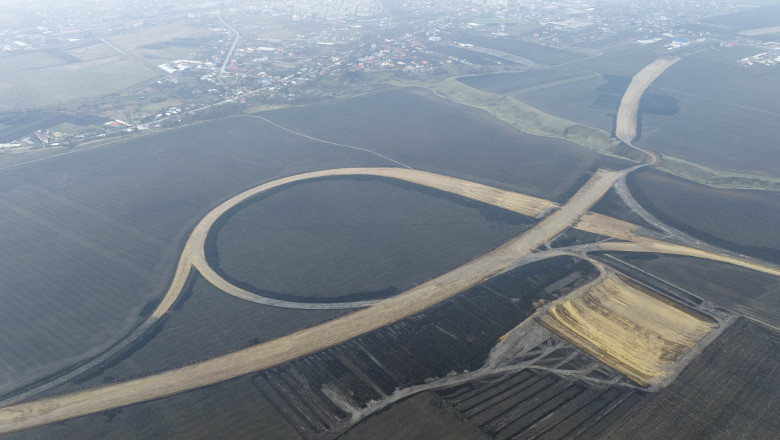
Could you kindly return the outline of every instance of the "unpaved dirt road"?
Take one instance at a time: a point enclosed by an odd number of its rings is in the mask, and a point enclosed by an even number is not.
[[[584,252],[594,251],[657,252],[691,256],[725,262],[780,276],[780,269],[754,261],[686,247],[636,235],[638,226],[597,214],[585,214],[609,189],[616,180],[638,167],[618,171],[599,170],[567,203],[555,210],[531,229],[493,251],[410,290],[338,319],[261,344],[202,362],[143,378],[21,404],[0,408],[0,434],[20,430],[168,396],[217,383],[267,368],[335,345],[420,312],[523,262],[537,260],[535,250],[578,221],[583,229],[637,242],[606,242],[571,247],[569,251]],[[543,215],[556,207],[551,202],[434,174],[396,168],[357,168],[319,171],[305,174],[309,178],[339,175],[377,175],[395,178],[449,191],[466,197],[500,206],[520,212]],[[303,179],[300,174],[268,183],[235,196],[212,211],[198,224],[184,250],[172,285],[153,316],[162,316],[175,301],[193,267],[205,271],[207,267],[203,247],[208,231],[217,219],[229,209],[244,200],[270,188]]]
[[[215,272],[208,264],[205,257],[204,248],[206,239],[215,222],[230,209],[250,198],[269,190],[293,183],[324,177],[365,175],[391,178],[437,189],[532,217],[539,218],[557,208],[556,203],[543,199],[460,179],[412,169],[383,167],[370,168],[366,167],[333,169],[304,173],[272,181],[247,190],[227,200],[208,213],[198,224],[191,234],[182,253],[173,281],[162,301],[153,313],[154,317],[160,317],[166,313],[177,299],[186,282],[191,267],[195,267],[209,282],[224,292],[244,300],[271,306],[299,309],[338,309],[368,307],[379,301],[360,301],[344,303],[300,303],[267,298],[245,290],[230,283]]]
[[[334,345],[420,312],[496,275],[553,238],[573,223],[604,195],[616,180],[628,171],[611,171],[599,170],[567,203],[544,219],[533,228],[498,248],[454,270],[403,293],[341,318],[282,337],[275,340],[192,365],[139,379],[17,405],[0,409],[0,433],[15,431],[167,396],[217,383],[279,364]],[[236,196],[207,215],[193,232],[180,261],[180,269],[203,259],[203,248],[189,243],[202,244],[212,223],[231,206],[263,190],[261,186]],[[163,313],[175,300],[175,294],[165,298],[155,314]],[[328,170],[321,175],[360,174],[354,170]],[[432,182],[451,182],[449,177],[431,175],[427,178]],[[406,173],[410,170],[390,169],[378,169],[377,172],[392,173],[396,170]],[[186,275],[182,275],[176,279],[186,279]]]
[[[621,100],[616,119],[616,137],[625,143],[633,147],[632,142],[637,135],[638,110],[641,98],[647,88],[667,69],[681,59],[677,57],[673,57],[667,56],[656,59],[641,70],[633,77],[628,87]],[[651,163],[656,163],[657,157],[654,153],[634,147],[644,153],[652,156]]]

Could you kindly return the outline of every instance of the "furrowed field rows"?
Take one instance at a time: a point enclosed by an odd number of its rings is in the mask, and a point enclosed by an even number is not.
[[[262,417],[272,417],[285,422],[275,428],[273,423],[256,432],[264,432],[272,428],[289,433],[296,421],[304,420],[303,432],[312,434],[325,421],[338,432],[332,417],[341,420],[346,416],[331,401],[333,394],[320,391],[331,389],[357,410],[369,399],[389,395],[395,388],[423,382],[429,377],[442,377],[453,371],[479,368],[496,339],[534,310],[532,302],[541,297],[549,299],[561,290],[547,292],[545,288],[566,277],[577,285],[596,275],[588,263],[568,257],[561,257],[514,270],[420,314],[327,350],[304,357],[252,376],[259,393],[255,398],[240,392],[234,399],[262,400],[256,407]],[[207,344],[193,345],[192,339],[205,334],[190,322],[189,327],[166,326],[154,340],[115,368],[92,380],[98,383],[108,377],[124,379],[123,374],[145,374],[150,360],[143,352],[155,345],[161,349],[183,345],[182,350],[204,350]],[[163,429],[170,429],[172,421],[182,421],[199,412],[202,405],[179,406],[176,402],[189,401],[190,396],[203,394],[197,391],[158,401],[170,408],[157,415],[170,414],[165,420],[153,421],[151,408],[158,408],[158,402],[145,403],[111,413],[112,424],[99,431],[106,435],[123,431],[128,424],[137,424],[139,416]],[[193,315],[188,309],[205,313],[214,305],[233,302],[237,308],[244,303],[229,297],[225,300],[196,291],[171,318],[190,321],[203,319],[203,315]],[[226,333],[241,333],[240,327],[246,325],[252,316],[262,321],[264,317],[256,312],[267,308],[255,306],[255,312],[238,313],[239,320],[233,320],[233,309],[226,309],[210,317],[211,325],[203,328],[217,328]],[[57,424],[35,429],[27,433],[39,432],[58,437],[61,429],[73,429],[72,423],[92,425],[106,416],[99,414],[71,420],[68,425]],[[206,389],[232,389],[234,383],[246,380],[240,379]],[[308,402],[323,401],[325,406],[312,407]],[[215,398],[233,401],[218,391]],[[296,435],[286,434],[274,438],[300,438]],[[267,410],[268,402],[275,402],[272,410]],[[569,277],[573,273],[582,274],[575,279]],[[310,426],[306,420],[320,420]],[[187,427],[180,426],[184,433],[189,432]],[[190,313],[178,318],[177,313]]]
[[[424,90],[394,89],[357,97],[349,101],[339,101],[297,109],[282,109],[264,113],[265,117],[284,126],[313,136],[347,144],[361,145],[418,168],[429,170],[558,202],[565,201],[584,181],[582,175],[601,167],[607,168],[624,167],[627,163],[604,158],[567,141],[528,135],[507,124],[497,120],[485,112],[454,103],[440,101]],[[366,114],[371,114],[375,118],[375,123],[365,123]]]
[[[46,395],[55,395],[101,385],[107,382],[125,380],[171,369],[186,364],[204,360],[276,338],[303,328],[309,327],[344,315],[349,312],[344,310],[313,310],[305,311],[275,308],[246,302],[225,294],[198,276],[194,276],[176,306],[166,316],[150,339],[130,347],[115,359],[93,371],[50,391]]]
[[[0,309],[0,326],[7,337],[0,338],[2,372],[10,372],[0,378],[0,394],[100,352],[126,334],[141,320],[139,313],[145,304],[161,295],[169,282],[184,240],[198,218],[228,195],[289,170],[304,170],[326,163],[342,165],[376,163],[371,155],[342,149],[324,148],[320,144],[283,132],[253,118],[235,118],[189,127],[5,170],[0,178],[0,200],[6,209],[0,225],[2,292],[5,306]]]
[[[682,438],[724,438],[731,437],[754,438],[773,438],[780,428],[780,420],[776,416],[779,404],[777,398],[780,387],[777,359],[780,354],[780,334],[767,328],[743,318],[731,326],[698,357],[689,366],[677,380],[657,394],[648,396],[648,401],[630,418],[621,421],[605,438],[659,438],[672,431]]]
[[[222,273],[256,291],[269,291],[263,295],[293,296],[303,301],[310,297],[336,298],[349,295],[366,299],[400,292],[436,275],[450,270],[522,233],[533,222],[529,218],[414,185],[406,185],[394,180],[378,178],[346,178],[306,181],[251,201],[225,219],[224,224],[211,234],[215,236],[214,260]],[[321,273],[329,274],[324,282]],[[459,237],[456,243],[451,237]]]
[[[632,193],[647,210],[662,221],[688,234],[718,246],[780,264],[780,235],[777,234],[776,219],[780,217],[780,196],[773,192],[717,189],[694,183],[656,171],[640,171],[626,178]]]

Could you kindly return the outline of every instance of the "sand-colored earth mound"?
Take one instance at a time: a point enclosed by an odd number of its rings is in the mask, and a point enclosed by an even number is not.
[[[645,386],[661,385],[675,373],[679,361],[717,324],[707,317],[664,298],[615,274],[608,274],[601,282],[585,290],[573,293],[564,300],[553,305],[538,319],[543,325],[639,384]]]

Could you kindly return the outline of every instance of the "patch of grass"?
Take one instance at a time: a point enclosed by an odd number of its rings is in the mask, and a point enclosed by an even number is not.
[[[158,75],[158,73],[143,68],[133,61],[112,58],[94,61],[59,66],[9,74],[0,86],[0,110],[13,110],[56,105],[69,102],[98,97],[116,92]]]
[[[541,111],[513,97],[493,94],[474,89],[461,83],[453,77],[437,83],[426,86],[437,95],[455,102],[484,110],[501,120],[515,126],[528,133],[541,136],[558,138],[568,140],[599,153],[616,156],[619,141],[611,138],[608,133],[580,125],[573,122]],[[566,131],[575,127],[580,128]]]
[[[699,183],[718,188],[735,189],[746,189],[780,191],[780,178],[772,178],[740,173],[729,172],[686,161],[682,159],[670,156],[663,155],[662,160],[657,166],[657,168],[683,178]]]

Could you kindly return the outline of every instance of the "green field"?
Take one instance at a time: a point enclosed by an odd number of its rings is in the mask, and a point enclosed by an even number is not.
[[[484,440],[488,438],[450,408],[442,404],[441,400],[436,398],[435,393],[426,392],[414,396],[378,414],[367,421],[358,425],[339,438],[345,440],[360,440],[368,438],[375,438],[404,440],[408,439],[431,440],[448,440],[452,439],[473,440]]]

